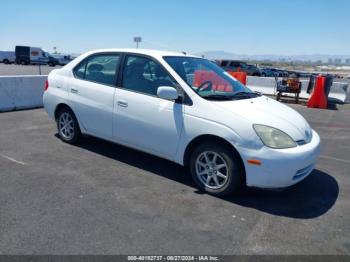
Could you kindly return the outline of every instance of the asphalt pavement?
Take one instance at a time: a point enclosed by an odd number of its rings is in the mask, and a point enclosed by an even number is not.
[[[350,254],[350,105],[341,105],[335,110],[308,109],[299,105],[290,105],[303,114],[322,138],[322,153],[314,172],[302,182],[284,191],[269,191],[254,189],[244,189],[240,194],[224,198],[217,198],[197,191],[188,173],[181,167],[168,161],[96,138],[86,137],[77,145],[68,145],[58,140],[55,124],[42,109],[0,113],[0,254],[220,254]]]

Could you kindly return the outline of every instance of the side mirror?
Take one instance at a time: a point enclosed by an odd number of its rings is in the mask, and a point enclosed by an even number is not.
[[[163,99],[170,100],[176,100],[178,97],[179,96],[177,91],[176,88],[168,86],[159,86],[157,90],[157,96]]]

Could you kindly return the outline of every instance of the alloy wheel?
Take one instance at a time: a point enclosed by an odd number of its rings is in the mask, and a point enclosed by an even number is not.
[[[69,140],[73,138],[74,136],[74,121],[72,117],[69,113],[65,112],[61,114],[58,121],[59,127],[59,131],[60,133],[64,138]]]
[[[226,183],[228,179],[228,166],[226,162],[223,157],[221,157],[218,153],[211,151],[205,151],[200,154],[197,158],[195,164],[196,174],[199,180],[207,187],[211,189],[219,189],[223,187]]]

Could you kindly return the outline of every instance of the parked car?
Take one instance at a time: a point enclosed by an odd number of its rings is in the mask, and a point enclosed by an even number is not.
[[[57,60],[57,64],[63,66],[67,64],[73,60],[73,59],[70,55],[66,55],[57,54],[53,55],[50,55]]]
[[[277,77],[280,75],[277,72],[270,68],[260,68],[262,78],[263,77]]]
[[[220,67],[227,71],[240,71],[245,72],[248,74],[246,75],[255,76],[261,76],[261,72],[259,68],[257,66],[248,64],[246,62],[235,60],[218,60],[217,62]]]
[[[289,75],[289,73],[287,71],[279,69],[273,68],[270,69],[279,77],[288,77]]]
[[[266,188],[278,188],[290,186],[302,180],[312,172],[320,149],[320,138],[301,115],[289,107],[258,93],[253,92],[211,61],[201,58],[178,53],[136,49],[107,49],[89,52],[79,57],[63,68],[54,70],[49,74],[43,98],[44,106],[49,116],[57,122],[58,136],[65,142],[73,144],[78,142],[82,134],[90,135],[150,153],[188,167],[190,173],[199,189],[218,196],[229,194],[239,189],[244,183],[248,186]]]
[[[11,51],[0,51],[0,62],[4,63],[5,64],[11,64],[15,62],[15,52]]]

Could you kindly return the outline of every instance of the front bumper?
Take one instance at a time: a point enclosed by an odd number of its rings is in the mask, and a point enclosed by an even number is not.
[[[243,160],[246,172],[246,180],[247,186],[265,188],[281,188],[290,186],[297,183],[307,177],[313,170],[317,159],[320,153],[320,137],[313,129],[312,134],[312,140],[307,144],[287,149],[274,149],[266,147],[265,146],[258,150],[239,147],[237,148]],[[256,159],[261,161],[262,165],[254,165],[247,162],[248,159]]]

